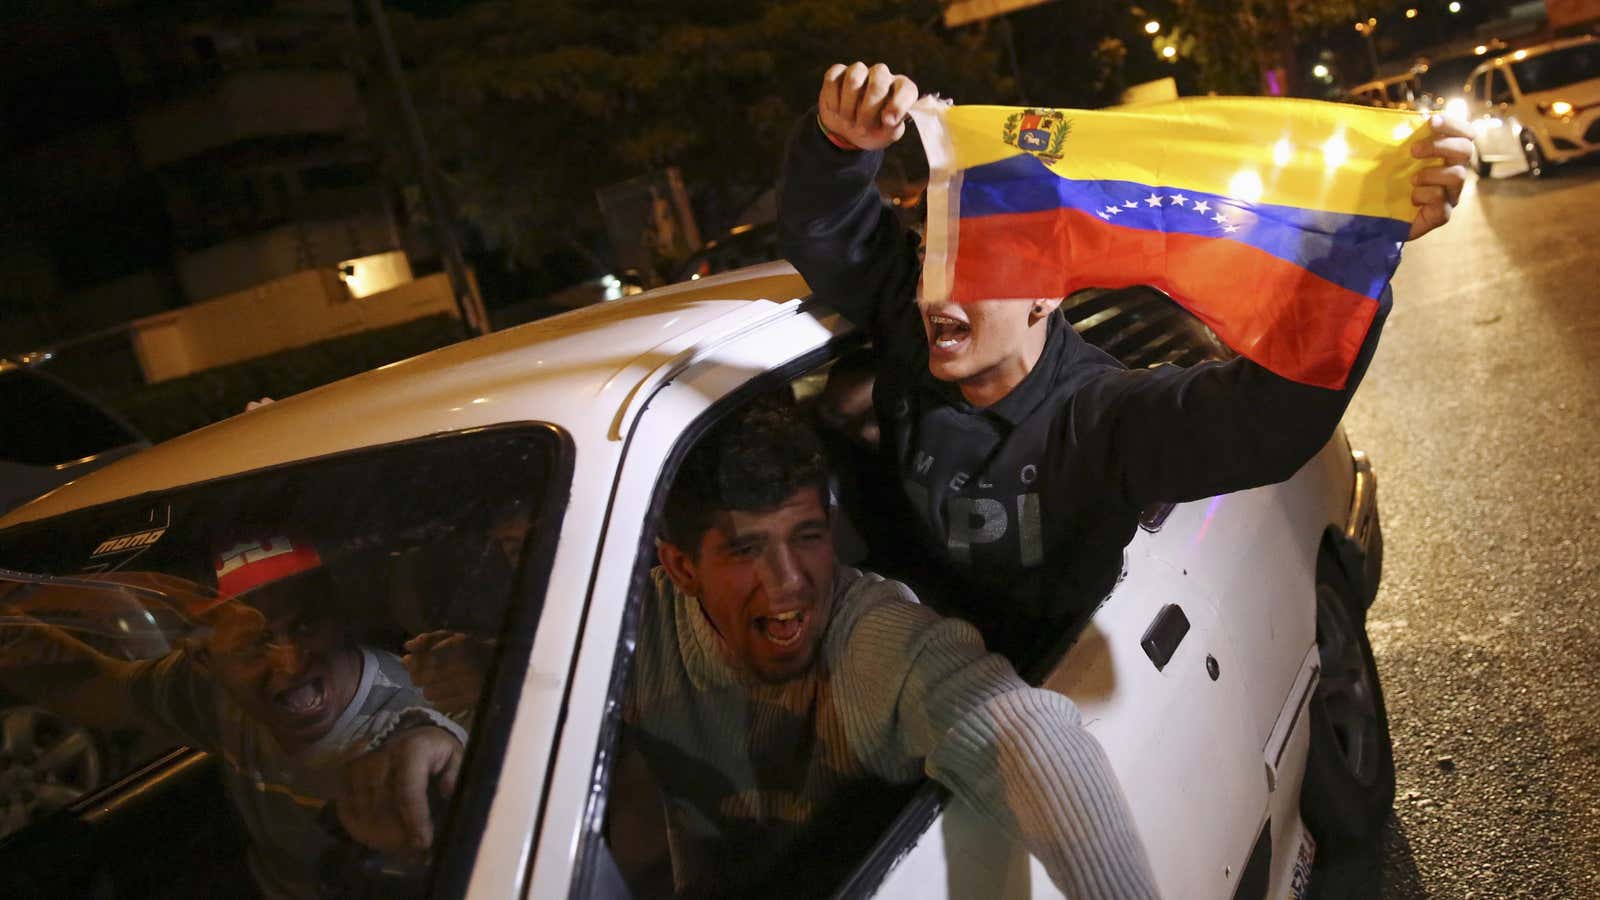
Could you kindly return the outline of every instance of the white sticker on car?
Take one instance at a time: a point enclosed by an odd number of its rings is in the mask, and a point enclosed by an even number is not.
[[[1294,900],[1304,900],[1308,895],[1316,844],[1309,832],[1302,830],[1302,836],[1292,873],[1289,895]]]

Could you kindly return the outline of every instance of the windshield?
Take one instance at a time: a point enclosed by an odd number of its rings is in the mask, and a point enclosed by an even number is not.
[[[1468,56],[1431,63],[1427,70],[1418,76],[1422,89],[1432,96],[1448,98],[1459,96],[1463,93],[1463,87],[1473,68],[1482,60],[1476,56]]]
[[[173,889],[164,896],[234,896],[250,880],[262,896],[314,896],[319,872],[344,844],[324,812],[338,791],[343,767],[407,724],[432,725],[464,747],[474,736],[500,647],[527,647],[542,601],[542,572],[567,494],[560,439],[553,429],[529,426],[438,437],[288,466],[110,504],[0,531],[0,786],[0,835],[21,831],[0,848],[0,867],[24,866],[31,845],[57,853],[88,853],[61,820],[91,813],[74,800],[176,747],[200,749],[221,762],[218,791],[202,791],[165,810],[159,791],[145,803],[114,805],[130,830],[167,829],[174,846],[192,838],[184,827],[208,833],[220,859],[236,848],[238,865],[217,864],[214,882]],[[134,882],[152,862],[131,853],[109,864]]]
[[[1511,67],[1521,91],[1526,94],[1554,90],[1581,81],[1600,78],[1600,42],[1581,44],[1527,58],[1521,61],[1512,63]]]

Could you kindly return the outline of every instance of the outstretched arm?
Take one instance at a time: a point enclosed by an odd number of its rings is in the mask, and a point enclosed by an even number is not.
[[[1055,884],[1069,896],[1080,898],[1153,898],[1158,896],[1150,865],[1119,784],[1103,748],[1084,727],[1075,705],[1064,696],[1025,685],[1004,658],[987,652],[975,628],[962,621],[944,618],[908,600],[893,599],[877,603],[849,624],[838,678],[852,740],[868,766],[888,777],[903,776],[905,761],[921,761],[925,772],[1012,833],[1041,861]],[[890,581],[873,590],[906,590]]]
[[[778,226],[781,251],[805,278],[815,295],[860,325],[882,331],[887,318],[908,308],[919,273],[915,236],[908,234],[880,197],[874,184],[884,149],[903,136],[907,113],[917,98],[917,85],[880,64],[870,68],[859,62],[852,65],[834,64],[823,76],[816,113],[806,113],[797,124],[788,145],[780,194]]]

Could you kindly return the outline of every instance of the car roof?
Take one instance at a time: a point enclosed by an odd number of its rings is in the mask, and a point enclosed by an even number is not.
[[[598,304],[432,351],[290,397],[173,439],[61,487],[1,518],[0,528],[130,496],[238,474],[280,464],[439,433],[517,421],[543,421],[562,426],[577,442],[618,439],[631,404],[645,395],[648,384],[692,360],[698,350],[774,316],[810,291],[790,265],[779,261],[659,289],[627,299]]]
[[[1507,49],[1489,57],[1472,70],[1468,80],[1490,69],[1533,57],[1579,45],[1600,42],[1600,38],[1590,35],[1581,35],[1532,46],[1515,49]]]

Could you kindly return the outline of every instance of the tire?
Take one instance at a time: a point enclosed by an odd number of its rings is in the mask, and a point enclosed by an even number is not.
[[[1365,630],[1362,600],[1334,564],[1325,563],[1319,567],[1317,590],[1317,644],[1321,658],[1321,674],[1309,704],[1310,744],[1301,798],[1301,813],[1321,849],[1336,857],[1342,852],[1375,845],[1392,808],[1395,790],[1394,760],[1386,710],[1373,654]]]
[[[1524,127],[1521,132],[1520,139],[1522,149],[1528,165],[1528,173],[1531,178],[1540,178],[1545,175],[1547,166],[1535,135],[1530,129]]]

